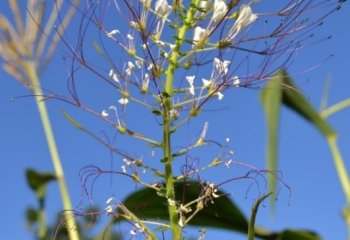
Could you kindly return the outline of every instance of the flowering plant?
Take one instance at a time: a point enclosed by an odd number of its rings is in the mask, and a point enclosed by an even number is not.
[[[169,230],[173,239],[182,239],[186,225],[197,224],[201,212],[205,212],[211,203],[228,197],[226,193],[219,190],[223,185],[238,179],[246,178],[256,180],[257,176],[271,175],[287,187],[273,169],[266,171],[249,166],[248,173],[241,176],[232,176],[220,183],[214,185],[203,172],[218,166],[229,167],[237,162],[232,159],[233,152],[227,144],[217,143],[221,151],[209,162],[201,161],[193,165],[188,160],[198,149],[216,143],[206,138],[210,123],[206,120],[198,137],[179,149],[173,147],[184,145],[177,140],[182,128],[195,121],[209,102],[223,101],[226,90],[246,87],[252,87],[270,79],[279,69],[288,67],[295,54],[309,38],[306,34],[319,26],[325,17],[340,8],[342,1],[331,4],[326,1],[290,1],[284,5],[280,3],[273,7],[273,11],[264,10],[258,1],[193,0],[188,2],[159,0],[120,1],[104,5],[103,1],[91,4],[83,13],[83,17],[93,23],[101,33],[101,42],[94,44],[96,50],[106,61],[104,65],[97,68],[98,62],[88,60],[83,53],[83,36],[78,42],[78,48],[71,48],[73,63],[78,62],[82,67],[91,71],[116,90],[119,98],[101,110],[90,109],[79,96],[78,90],[72,87],[72,98],[67,101],[93,114],[115,128],[121,136],[139,139],[154,148],[152,157],[157,155],[162,168],[153,168],[153,160],[134,157],[93,135],[113,152],[121,157],[120,170],[104,171],[94,165],[83,169],[82,179],[87,194],[87,181],[89,177],[105,173],[111,173],[129,176],[135,183],[143,185],[146,189],[132,195],[125,201],[109,198],[105,212],[118,220],[124,219],[132,223],[131,234],[142,234],[148,239],[157,239],[151,225],[159,226],[165,231]],[[134,104],[143,108],[156,119],[158,134],[135,131],[125,118],[125,114]],[[160,205],[166,204],[167,213],[165,217],[145,213],[145,220],[134,213],[133,200],[137,194],[146,194]],[[115,8],[120,17],[119,21],[127,19],[124,27],[112,21],[107,21],[109,8]],[[92,135],[93,134],[65,112],[66,118],[78,128]],[[157,176],[156,183],[147,181],[147,171]],[[113,52],[108,50],[111,46],[121,50],[122,56],[116,56]],[[198,195],[187,199],[186,185],[190,190]],[[316,9],[328,9],[311,16],[307,13]],[[173,167],[179,164],[182,169],[179,173]],[[242,232],[248,231],[248,221],[244,225]],[[97,15],[96,9],[103,9],[103,15]],[[165,220],[160,222],[150,221],[158,218]]]
[[[267,6],[258,1],[218,0],[194,0],[188,1],[144,0],[103,1],[88,1],[84,7],[73,5],[82,16],[75,48],[63,34],[62,39],[70,53],[72,71],[68,83],[69,97],[50,93],[49,98],[56,98],[79,108],[93,115],[117,132],[119,141],[117,146],[93,133],[66,112],[64,116],[77,128],[91,136],[118,157],[117,165],[106,171],[92,164],[81,169],[81,178],[84,194],[91,200],[93,183],[90,190],[89,180],[104,174],[125,176],[145,188],[133,192],[124,200],[114,197],[108,197],[102,213],[112,217],[111,223],[126,221],[131,224],[129,234],[157,240],[158,235],[169,234],[169,239],[184,239],[186,227],[191,225],[222,228],[247,233],[251,240],[256,236],[267,239],[286,239],[291,236],[303,235],[312,238],[311,234],[302,231],[274,233],[253,227],[258,205],[271,193],[259,195],[257,203],[253,208],[251,220],[246,220],[222,187],[240,179],[247,179],[257,186],[260,179],[269,176],[277,179],[285,188],[290,189],[275,169],[262,170],[234,160],[229,137],[219,142],[208,138],[209,120],[200,121],[206,106],[214,105],[225,100],[225,93],[242,88],[252,88],[270,80],[282,68],[288,68],[296,54],[311,37],[308,33],[319,26],[327,16],[340,8],[344,1],[309,0],[305,1],[292,0]],[[80,80],[78,68],[91,72],[109,87],[108,103],[101,107],[93,107],[88,104],[91,99],[82,97],[81,90],[77,87]],[[150,154],[136,157],[120,148],[128,139],[136,139],[151,148]],[[231,170],[233,165],[244,167],[246,171],[241,175],[231,175],[217,184],[209,172],[221,167]],[[89,59],[85,52],[92,50],[84,44],[89,36],[88,28],[92,24],[99,30],[99,42],[93,41],[94,49],[103,60],[95,58]],[[184,142],[184,131],[193,125],[200,126],[199,134],[191,135],[191,140]],[[216,153],[197,159],[203,148],[217,146]],[[125,116],[138,106],[138,120],[136,124]],[[145,203],[147,207],[139,214],[140,203]],[[206,233],[202,231],[198,239],[203,239]]]

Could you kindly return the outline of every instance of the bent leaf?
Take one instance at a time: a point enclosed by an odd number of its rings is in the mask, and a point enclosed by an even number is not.
[[[277,171],[278,139],[278,134],[280,114],[280,105],[283,104],[300,115],[300,116],[308,121],[318,129],[327,139],[332,138],[336,138],[336,133],[328,123],[313,107],[304,96],[297,88],[285,70],[280,70],[266,85],[261,94],[261,99],[265,112],[268,130],[267,151],[267,168],[272,171]],[[268,178],[269,184],[269,191],[275,192],[277,179],[273,176],[269,174]]]
[[[283,85],[289,86],[289,89],[282,89],[282,101],[284,105],[285,105],[297,113],[302,117],[307,120],[313,125],[327,138],[336,138],[336,133],[326,120],[322,118],[320,114],[314,108],[304,96],[297,88],[292,81],[288,75],[286,71],[282,70],[280,74],[281,74],[282,81]]]

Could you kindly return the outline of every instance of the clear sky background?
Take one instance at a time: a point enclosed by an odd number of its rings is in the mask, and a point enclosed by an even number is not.
[[[257,224],[272,230],[281,230],[287,228],[301,228],[315,231],[325,239],[347,239],[346,226],[340,214],[345,205],[345,200],[326,141],[316,129],[287,109],[283,109],[280,133],[280,169],[283,173],[284,181],[293,189],[290,198],[288,189],[282,187],[276,205],[276,213],[274,217],[270,216],[269,202],[259,212]],[[2,165],[0,179],[0,211],[2,215],[0,229],[2,239],[34,239],[25,226],[25,208],[36,203],[35,197],[26,184],[24,170],[29,167],[44,171],[52,171],[52,165],[34,99],[29,97],[12,100],[13,97],[27,96],[30,92],[1,70],[0,75],[0,157]],[[230,147],[235,151],[234,160],[260,167],[265,168],[265,145],[266,131],[263,112],[259,100],[259,89],[238,88],[225,93],[224,101],[211,103],[198,121],[194,121],[185,128],[182,139],[185,145],[199,134],[205,120],[209,122],[208,138],[223,142],[228,136]],[[318,108],[321,101],[324,83],[327,78],[332,79],[329,95],[329,105],[350,97],[350,59],[349,4],[344,4],[343,10],[336,12],[326,20],[324,25],[316,30],[315,40],[330,35],[334,36],[329,40],[312,45],[300,51],[294,59],[290,70],[292,74],[297,73],[294,78],[311,103]],[[63,109],[102,138],[104,132],[109,139],[133,155],[146,159],[150,157],[150,150],[138,142],[120,142],[118,136],[114,141],[115,130],[85,112],[58,101],[47,101],[50,115],[72,199],[73,205],[79,207],[88,205],[86,198],[82,198],[79,171],[88,164],[93,164],[108,170],[112,166],[116,169],[120,169],[120,157],[111,157],[110,152],[88,136],[81,133],[64,119],[59,109]],[[97,110],[106,108],[117,100],[110,89],[93,75],[84,73],[80,75],[78,88],[81,92],[81,96]],[[93,201],[103,208],[105,200],[111,196],[121,200],[131,191],[138,188],[125,178],[105,176],[100,178],[94,187]],[[67,63],[62,60],[67,51],[61,46],[49,67],[42,77],[42,82],[45,89],[59,93],[67,94],[66,84],[69,71]],[[349,148],[350,138],[350,108],[330,117],[330,122],[338,131],[341,151],[349,169],[350,152]],[[233,198],[246,215],[250,215],[250,209],[258,194],[258,190],[253,188],[246,194],[249,184],[244,180],[224,187],[225,191],[232,193]],[[154,119],[131,105],[127,113],[128,124],[149,133],[155,132]],[[47,207],[50,221],[61,208],[57,184],[51,184],[48,190]],[[210,172],[206,176],[216,183],[228,176],[235,176],[235,169],[220,168]],[[230,239],[231,233],[208,230],[207,239],[218,237],[222,239]],[[79,19],[75,19],[68,33],[69,37],[73,42]],[[5,14],[8,10],[7,1],[0,1],[0,12]],[[316,69],[303,73],[309,68],[323,62],[331,54],[335,55]],[[89,38],[87,44],[91,44],[93,38]],[[92,49],[86,54],[94,54]],[[260,192],[266,190],[261,186]]]

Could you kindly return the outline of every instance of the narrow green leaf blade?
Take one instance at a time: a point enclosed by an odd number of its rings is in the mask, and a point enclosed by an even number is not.
[[[261,101],[264,108],[267,127],[267,168],[272,171],[277,171],[278,167],[277,165],[278,159],[278,138],[280,115],[280,111],[282,96],[282,91],[283,73],[279,71],[265,86],[261,93]],[[277,186],[277,179],[273,175],[268,174],[269,191],[275,192]],[[274,204],[273,197],[271,203],[272,209],[274,209]]]
[[[80,130],[83,130],[84,132],[84,127],[79,123],[72,118],[69,114],[62,110],[63,115],[72,125]]]

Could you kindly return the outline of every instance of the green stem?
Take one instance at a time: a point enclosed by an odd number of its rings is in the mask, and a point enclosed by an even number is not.
[[[37,105],[46,137],[47,142],[54,168],[58,183],[61,195],[61,199],[63,204],[64,210],[72,210],[72,207],[66,183],[65,182],[64,173],[62,168],[60,159],[56,145],[54,136],[46,107],[45,101],[42,100],[43,93],[42,91],[34,62],[28,62],[25,66],[26,71],[31,82],[31,86],[34,93]],[[69,239],[74,240],[79,240],[79,236],[76,227],[77,226],[74,218],[70,214],[65,214],[65,221],[67,225],[68,235],[69,233]]]
[[[163,125],[163,146],[164,162],[165,172],[166,192],[166,196],[168,200],[168,209],[170,222],[170,226],[172,233],[172,240],[181,240],[181,228],[179,224],[179,218],[177,208],[175,201],[176,199],[174,187],[174,182],[172,170],[172,163],[171,140],[171,130],[170,132],[171,123],[170,110],[172,109],[171,100],[173,92],[173,84],[175,69],[178,67],[177,64],[178,57],[180,56],[180,50],[183,43],[185,39],[185,35],[188,29],[191,28],[195,11],[194,5],[198,5],[199,0],[192,0],[191,5],[183,24],[177,32],[174,51],[172,53],[169,60],[169,65],[166,74],[165,90],[163,104],[164,102]]]
[[[334,137],[328,137],[328,139],[327,140],[332,154],[335,165],[341,185],[346,198],[347,204],[344,210],[343,215],[344,218],[348,228],[348,239],[350,239],[350,182],[348,174],[341,154],[337,144],[337,139]]]
[[[350,182],[348,174],[341,154],[338,147],[337,143],[337,139],[333,137],[329,137],[327,140],[332,154],[337,172],[347,201],[347,204],[350,205]]]
[[[346,108],[350,107],[350,99],[346,99],[342,101],[337,103],[326,109],[325,109],[322,111],[321,112],[322,117],[327,118],[331,115],[340,111]]]
[[[45,212],[46,211],[42,208],[39,209],[39,214],[38,218],[39,228],[37,236],[38,236],[38,239],[44,239],[46,238],[47,230],[47,221]]]
[[[255,222],[258,209],[260,204],[268,197],[273,193],[271,192],[269,193],[264,195],[257,200],[254,205],[252,210],[252,214],[250,218],[248,229],[248,240],[254,240],[255,232]]]

